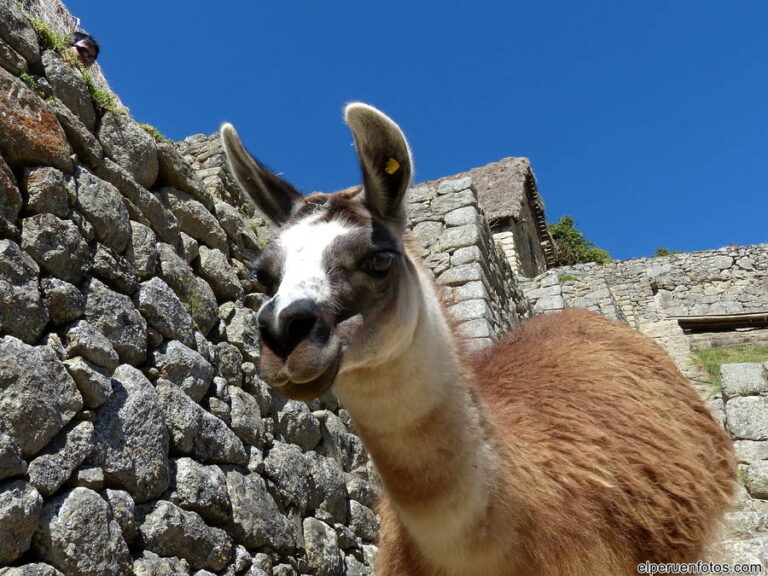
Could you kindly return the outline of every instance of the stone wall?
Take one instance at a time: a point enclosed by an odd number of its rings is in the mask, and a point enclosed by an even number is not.
[[[126,115],[103,111],[91,101],[79,71],[52,52],[42,53],[30,24],[15,2],[0,0],[0,63],[0,242],[0,572],[3,576],[127,574],[222,575],[367,574],[375,556],[376,517],[372,510],[377,490],[371,466],[346,413],[330,395],[309,405],[281,400],[257,376],[259,353],[254,309],[263,300],[246,267],[261,247],[240,201],[214,188],[198,171],[216,167],[190,164],[171,143],[155,140]],[[37,94],[16,77],[19,57],[39,81]]]
[[[725,364],[721,368],[722,392],[709,402],[734,440],[734,446],[738,462],[741,483],[736,507],[728,516],[729,526],[723,546],[721,560],[735,562],[758,562],[764,569],[768,569],[768,364]]]
[[[768,243],[749,246],[729,246],[717,250],[678,254],[654,258],[643,258],[599,264],[591,263],[553,269],[522,285],[536,312],[549,313],[568,307],[586,308],[620,321],[624,321],[662,343],[688,377],[698,379],[702,376],[691,362],[691,348],[714,343],[761,343],[765,341],[762,329],[745,330],[726,336],[721,333],[689,334],[684,331],[685,322],[694,319],[732,317],[737,320],[760,313],[768,314]]]
[[[495,243],[483,213],[477,203],[477,198],[470,176],[454,180],[443,180],[438,184],[429,183],[412,188],[408,191],[407,206],[412,233],[424,250],[424,262],[434,275],[438,284],[443,287],[448,312],[469,349],[487,346],[517,323],[518,319],[530,316],[532,312],[505,257]]]

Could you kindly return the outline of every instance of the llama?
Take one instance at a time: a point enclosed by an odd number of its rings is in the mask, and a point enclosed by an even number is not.
[[[447,319],[434,283],[419,261],[418,249],[407,233],[403,199],[412,176],[411,152],[399,125],[373,107],[355,102],[344,109],[362,170],[363,188],[306,197],[247,153],[232,125],[224,124],[221,134],[228,161],[241,187],[280,229],[276,238],[265,247],[255,270],[269,297],[257,314],[262,343],[261,372],[267,382],[291,399],[310,400],[332,387],[352,418],[382,480],[379,575],[608,576],[635,574],[638,563],[697,561],[713,538],[735,485],[735,465],[729,439],[664,351],[651,340],[623,325],[587,311],[571,310],[526,321],[493,347],[473,355],[465,354]]]

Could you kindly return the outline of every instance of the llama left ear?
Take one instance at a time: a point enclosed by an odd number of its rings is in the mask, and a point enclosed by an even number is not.
[[[409,146],[402,131],[396,123],[377,109],[362,103],[355,102],[347,105],[344,112],[345,121],[353,133],[355,145],[362,171],[365,191],[364,201],[367,207],[378,216],[405,226],[405,214],[403,200],[412,176],[412,161]]]

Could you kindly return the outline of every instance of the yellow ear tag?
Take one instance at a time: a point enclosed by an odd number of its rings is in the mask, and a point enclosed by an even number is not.
[[[397,160],[393,158],[388,158],[385,168],[385,173],[392,175],[400,169],[400,164]]]

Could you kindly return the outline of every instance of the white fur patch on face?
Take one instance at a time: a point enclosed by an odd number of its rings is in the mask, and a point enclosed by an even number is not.
[[[285,230],[279,237],[278,241],[284,253],[283,274],[279,289],[274,297],[276,312],[279,316],[280,311],[293,302],[300,299],[310,299],[317,303],[327,302],[331,297],[330,282],[323,264],[323,255],[326,249],[339,237],[352,231],[353,228],[338,221],[317,222],[318,218],[308,218]]]

